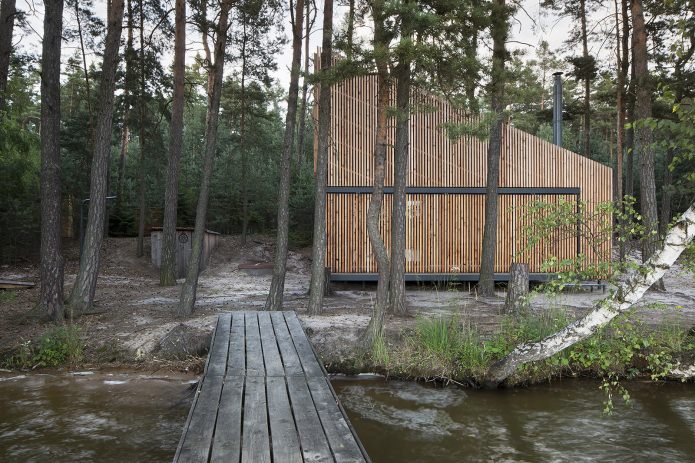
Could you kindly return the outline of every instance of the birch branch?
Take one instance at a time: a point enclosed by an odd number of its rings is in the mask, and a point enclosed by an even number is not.
[[[485,387],[496,387],[511,375],[520,366],[526,363],[545,359],[591,336],[618,315],[625,312],[634,304],[640,300],[651,285],[661,279],[671,267],[695,236],[695,203],[693,203],[669,232],[664,241],[663,248],[655,253],[651,258],[640,267],[631,272],[627,279],[607,298],[598,302],[595,308],[583,317],[570,324],[563,329],[539,341],[523,343],[515,348],[509,355],[492,365],[487,372],[484,383]]]

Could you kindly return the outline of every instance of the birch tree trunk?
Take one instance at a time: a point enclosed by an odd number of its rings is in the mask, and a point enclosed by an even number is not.
[[[103,241],[106,204],[108,166],[110,156],[115,82],[124,6],[124,0],[112,0],[110,4],[100,86],[100,104],[97,118],[90,181],[90,198],[83,252],[80,259],[80,266],[68,304],[72,316],[78,316],[90,310],[94,299],[99,267],[101,246]]]
[[[226,40],[229,23],[229,13],[232,3],[228,0],[221,4],[221,9],[216,34],[214,61],[211,65],[209,72],[212,79],[210,79],[208,108],[206,119],[205,148],[203,162],[203,175],[197,204],[195,226],[191,245],[192,247],[191,254],[187,269],[186,278],[181,291],[180,301],[177,310],[178,315],[187,316],[192,313],[195,303],[202,251],[202,247],[205,230],[208,201],[211,178],[217,144],[217,133],[224,66]]]
[[[479,292],[482,296],[489,297],[494,295],[494,265],[496,250],[500,156],[501,149],[503,121],[505,74],[506,44],[508,33],[507,11],[504,0],[495,0],[491,12],[492,21],[491,32],[493,39],[493,56],[491,90],[492,104],[492,123],[487,155],[487,169],[485,207],[485,217],[480,271]]]
[[[0,3],[0,122],[2,119],[2,113],[5,108],[5,95],[8,79],[10,58],[12,51],[12,41],[16,10],[16,0],[2,0]]]
[[[288,97],[288,107],[286,116],[281,165],[278,203],[276,249],[271,286],[265,304],[265,310],[282,310],[288,247],[289,207],[289,200],[291,173],[291,158],[294,144],[294,140],[298,101],[299,77],[301,65],[302,43],[302,33],[304,6],[304,0],[296,0],[293,29],[293,51],[292,64]]]
[[[61,165],[60,152],[60,59],[61,53],[63,0],[45,0],[44,29],[42,46],[41,87],[41,237],[40,293],[38,306],[41,311],[46,311],[55,322],[64,320],[63,301],[63,276],[64,268],[61,247],[61,193],[60,170]]]
[[[308,310],[311,315],[321,314],[323,299],[325,292],[326,221],[326,190],[328,155],[330,147],[331,103],[331,86],[329,80],[325,79],[320,85],[319,106],[319,123],[317,159],[315,181],[315,198],[312,261],[309,305]],[[321,64],[321,73],[326,76],[332,64],[333,1],[334,0],[324,0],[324,7]]]
[[[180,170],[180,163],[183,141],[184,83],[185,71],[185,38],[186,16],[186,0],[176,0],[175,27],[175,44],[173,70],[173,94],[169,154],[166,179],[162,240],[162,259],[160,269],[160,285],[165,286],[174,286],[176,282],[176,232],[178,197],[178,189]]]
[[[485,386],[495,387],[509,377],[520,366],[526,363],[546,359],[574,344],[590,337],[600,328],[607,324],[618,315],[625,312],[640,299],[651,286],[662,278],[666,271],[670,269],[680,255],[695,237],[695,203],[693,203],[666,236],[663,247],[639,268],[632,272],[626,280],[607,298],[599,302],[589,313],[558,332],[547,337],[540,341],[521,344],[512,351],[508,356],[491,366],[486,375]]]
[[[382,338],[385,312],[387,307],[390,283],[390,265],[388,251],[381,235],[379,226],[384,194],[385,164],[387,144],[387,109],[391,88],[390,77],[388,67],[388,58],[389,36],[385,25],[384,0],[375,0],[372,4],[372,15],[374,23],[374,47],[377,70],[377,121],[374,153],[373,190],[368,210],[366,223],[368,235],[377,263],[378,278],[376,299],[368,326],[358,341],[359,345],[365,350],[372,348],[376,342]]]

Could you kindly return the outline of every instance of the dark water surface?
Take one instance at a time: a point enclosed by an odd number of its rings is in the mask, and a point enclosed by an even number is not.
[[[163,462],[172,460],[188,411],[192,394],[187,393],[190,378],[158,379],[124,374],[83,376],[61,375],[0,375],[0,462]]]
[[[572,380],[524,389],[496,391],[478,391],[453,388],[435,388],[420,384],[394,381],[334,378],[332,383],[373,463],[392,462],[680,462],[695,461],[695,384],[626,383],[632,399],[628,406],[618,397],[613,415],[609,416],[603,413],[604,396],[597,382]]]
[[[567,381],[524,389],[497,391],[477,391],[454,388],[435,388],[421,384],[373,379],[335,377],[332,382],[351,420],[374,463],[389,462],[594,462],[695,462],[695,384],[628,383],[633,402],[627,406],[617,399],[614,416],[603,415],[603,394],[595,381]],[[131,373],[80,376],[0,374],[0,462],[166,462],[172,459],[190,406],[189,377],[153,378]]]

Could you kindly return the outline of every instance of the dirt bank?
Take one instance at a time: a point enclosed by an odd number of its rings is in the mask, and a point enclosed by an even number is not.
[[[135,239],[106,239],[95,301],[96,314],[85,316],[75,322],[86,347],[83,367],[103,367],[121,365],[149,370],[198,370],[203,361],[200,356],[204,352],[218,312],[237,310],[259,310],[263,305],[272,277],[248,275],[238,269],[240,263],[271,261],[273,252],[272,237],[254,236],[245,247],[240,246],[238,237],[224,236],[207,270],[201,275],[195,314],[190,318],[178,319],[173,314],[178,299],[180,287],[161,288],[158,284],[158,271],[149,261],[149,246],[143,258],[135,258]],[[359,332],[369,321],[375,286],[356,284],[338,286],[334,297],[327,298],[325,315],[313,317],[306,315],[310,260],[308,248],[290,251],[286,284],[285,309],[296,310],[319,354],[327,365],[346,365],[353,354],[352,350]],[[480,299],[460,284],[437,288],[421,285],[409,287],[408,296],[410,316],[403,318],[388,317],[386,321],[387,343],[397,343],[415,324],[418,316],[427,317],[458,313],[461,319],[477,326],[482,333],[494,330],[501,320],[503,293],[494,298]],[[677,324],[687,328],[695,326],[695,284],[692,275],[684,274],[675,269],[666,278],[667,293],[650,292],[640,304],[636,314],[648,324]],[[5,357],[25,341],[39,337],[51,324],[28,316],[37,300],[38,288],[3,293],[0,303],[0,319],[4,320],[0,334],[0,353]],[[561,307],[575,314],[581,313],[604,295],[599,292],[566,293],[554,299],[539,295],[532,303],[533,310],[544,310],[550,306]],[[0,267],[0,278],[38,281],[38,265],[29,264]],[[66,294],[70,291],[77,271],[77,247],[73,244],[66,249]]]

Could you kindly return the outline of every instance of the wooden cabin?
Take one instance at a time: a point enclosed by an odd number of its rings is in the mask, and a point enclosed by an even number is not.
[[[453,109],[448,103],[430,94],[413,92],[413,111],[410,118],[410,145],[407,196],[406,281],[478,281],[481,258],[486,178],[487,141],[471,135],[452,140],[447,133],[448,124],[465,122],[467,118]],[[532,280],[545,280],[549,274],[541,272],[541,265],[550,257],[569,258],[583,252],[590,260],[598,260],[596,253],[579,234],[562,240],[537,245],[532,252],[522,253],[527,244],[523,222],[524,206],[532,201],[586,201],[590,208],[612,199],[612,179],[611,168],[505,124],[501,154],[499,211],[495,271],[495,280],[506,281],[512,261],[529,263]],[[366,227],[366,216],[372,190],[373,154],[376,124],[376,76],[368,75],[348,79],[332,87],[332,116],[327,188],[327,263],[334,281],[376,281],[376,265]],[[392,205],[394,122],[389,128],[389,149],[387,153],[384,207],[382,213],[381,231],[388,248]],[[603,245],[601,253],[610,252],[610,242]],[[318,141],[315,133],[315,151]]]

